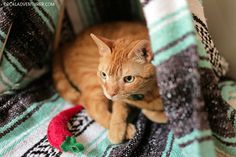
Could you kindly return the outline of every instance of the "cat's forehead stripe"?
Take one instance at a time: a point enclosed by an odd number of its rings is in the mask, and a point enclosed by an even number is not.
[[[109,71],[107,72],[111,75],[115,75],[118,74],[122,72],[122,67],[123,63],[127,62],[128,60],[128,55],[132,48],[132,42],[125,40],[118,40],[115,44],[112,50],[111,61],[109,67]]]

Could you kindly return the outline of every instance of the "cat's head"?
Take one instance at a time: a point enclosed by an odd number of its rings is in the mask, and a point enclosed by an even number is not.
[[[150,44],[148,40],[133,40],[130,38],[123,38],[116,40],[109,40],[109,39],[91,34],[92,38],[96,44],[100,55],[100,59],[97,74],[99,78],[99,81],[103,89],[105,95],[108,99],[115,100],[122,100],[126,99],[135,94],[140,94],[145,95],[149,91],[155,86],[155,69],[151,62],[153,55],[151,51]]]

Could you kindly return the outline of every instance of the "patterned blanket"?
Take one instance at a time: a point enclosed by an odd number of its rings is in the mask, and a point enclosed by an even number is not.
[[[52,46],[58,27],[59,15],[63,0],[46,0],[42,1],[32,0],[24,0],[20,2],[4,0],[0,2],[0,148],[0,156],[16,157],[21,156],[62,156],[66,157],[83,156],[105,156],[118,157],[128,156],[133,157],[137,156],[150,157],[227,157],[236,156],[236,111],[233,107],[236,103],[236,83],[224,78],[228,66],[215,47],[209,34],[201,2],[197,0],[139,0],[128,1],[124,0],[85,0],[70,0],[66,6],[62,27],[60,44],[70,40],[85,27],[101,22],[116,20],[146,20],[153,50],[155,55],[153,63],[157,67],[158,81],[161,96],[165,106],[165,110],[169,120],[168,124],[157,124],[150,122],[143,114],[139,114],[136,122],[137,132],[134,138],[120,145],[112,145],[107,138],[107,130],[103,129],[89,117],[84,110],[73,117],[68,124],[71,132],[85,146],[85,150],[79,154],[63,153],[50,146],[46,136],[47,127],[51,119],[61,111],[72,106],[65,102],[56,92],[52,85],[50,66]]]

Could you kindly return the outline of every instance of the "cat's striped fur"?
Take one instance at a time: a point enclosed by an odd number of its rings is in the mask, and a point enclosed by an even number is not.
[[[141,51],[141,47],[146,48],[150,54],[150,47],[143,47],[142,41],[148,41],[148,34],[145,25],[137,22],[116,22],[92,27],[87,29],[78,36],[75,41],[66,45],[59,51],[55,53],[53,68],[53,76],[56,88],[64,99],[73,103],[74,104],[82,104],[93,119],[94,119],[105,128],[109,128],[109,138],[114,143],[119,143],[125,138],[131,138],[135,132],[135,127],[131,124],[126,125],[126,120],[128,113],[126,102],[141,108],[145,108],[144,113],[151,119],[156,117],[160,121],[167,121],[162,111],[163,107],[160,101],[159,95],[156,84],[155,70],[154,66],[150,63],[151,55],[149,55],[149,60],[147,61],[140,56],[136,52]],[[135,75],[136,77],[135,83],[125,84],[122,80],[125,74]],[[144,101],[135,101],[129,98],[133,94],[141,94],[145,95]],[[90,32],[100,36],[109,37],[109,39],[107,39],[93,35],[94,42],[90,36]],[[101,79],[101,72],[104,72],[110,79]],[[109,110],[110,99],[113,100],[112,115]],[[104,50],[111,51],[103,56]],[[157,110],[154,112],[150,110]],[[113,96],[110,95],[112,92]]]

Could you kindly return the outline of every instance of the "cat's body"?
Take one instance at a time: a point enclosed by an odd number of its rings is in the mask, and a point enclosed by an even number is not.
[[[150,119],[162,122],[166,121],[166,118],[162,111],[163,107],[159,97],[159,93],[157,89],[155,73],[155,68],[150,62],[151,56],[146,56],[150,59],[142,63],[141,56],[137,56],[135,51],[139,51],[140,46],[144,48],[144,46],[148,40],[148,35],[146,27],[142,24],[133,22],[118,22],[116,23],[105,24],[89,28],[79,35],[76,40],[71,43],[66,45],[62,50],[55,55],[53,69],[53,76],[55,81],[55,85],[57,89],[64,98],[74,104],[82,104],[90,115],[93,118],[104,127],[109,129],[109,138],[114,143],[119,143],[125,138],[130,139],[135,132],[135,127],[131,124],[127,125],[126,120],[128,114],[127,103],[144,109],[143,112]],[[110,40],[92,35],[93,41],[90,36],[89,36],[91,32],[101,36],[105,36],[115,40]],[[129,82],[130,76],[131,74],[135,76],[135,83]],[[110,100],[113,100],[112,111],[112,115],[109,109]],[[137,101],[135,97],[141,98]],[[129,81],[124,83],[124,79]],[[146,51],[150,52],[150,48]]]

